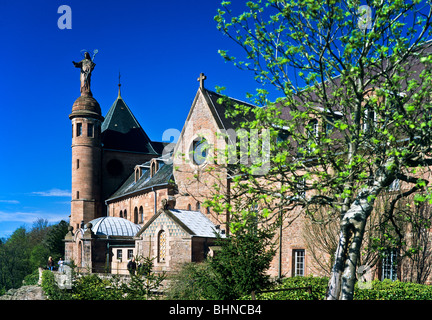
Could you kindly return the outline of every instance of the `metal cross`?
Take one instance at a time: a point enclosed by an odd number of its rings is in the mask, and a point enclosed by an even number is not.
[[[200,75],[198,79],[196,80],[200,82],[200,88],[203,89],[204,89],[204,79],[205,81],[207,77],[203,74],[205,73],[200,73]]]

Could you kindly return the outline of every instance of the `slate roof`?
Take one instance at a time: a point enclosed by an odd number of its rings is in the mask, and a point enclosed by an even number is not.
[[[249,115],[243,115],[227,116],[226,111],[229,107],[226,103],[222,104],[218,103],[218,99],[224,96],[204,88],[203,92],[206,99],[209,105],[212,106],[215,112],[215,116],[216,120],[223,129],[235,129],[239,128],[239,124],[250,118],[251,120],[255,118],[253,112]],[[253,104],[229,97],[228,97],[228,104],[232,104],[231,108],[234,109],[234,104],[244,105],[253,109],[258,107]]]
[[[140,230],[140,226],[126,219],[117,217],[101,217],[90,221],[92,224],[92,231],[98,236],[112,236],[133,237]]]
[[[151,141],[143,129],[140,125],[123,99],[119,96],[115,101],[107,113],[101,127],[103,148],[108,149],[136,152],[148,154],[161,154],[156,152]],[[159,144],[157,147],[160,148]]]
[[[135,183],[135,171],[133,171],[123,184],[111,195],[107,201],[113,200],[117,198],[125,196],[145,190],[149,188],[157,186],[168,185],[173,178],[173,167],[172,163],[167,165],[163,160],[159,160],[159,170],[151,178],[149,169],[150,161],[142,164],[143,168],[143,173],[141,177]]]
[[[172,221],[183,229],[187,233],[191,236],[195,237],[216,238],[216,231],[222,238],[226,235],[219,232],[217,227],[205,215],[198,211],[194,211],[174,209],[167,210],[159,210],[157,214],[152,217],[141,229],[135,236],[139,236],[143,233],[149,228],[152,228],[152,224],[157,221],[158,217],[164,214],[169,217]]]
[[[192,232],[192,236],[215,238],[215,232],[217,231],[216,227],[205,215],[198,211],[194,211],[174,209],[168,210],[185,226]]]

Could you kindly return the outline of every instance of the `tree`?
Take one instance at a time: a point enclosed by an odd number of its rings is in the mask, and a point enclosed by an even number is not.
[[[270,228],[263,224],[258,225],[258,221],[263,220],[259,210],[252,208],[252,210],[244,210],[237,214],[231,213],[231,218],[230,225],[231,229],[230,236],[226,239],[219,239],[220,248],[213,257],[209,258],[209,269],[212,276],[213,299],[233,300],[239,298],[243,295],[247,295],[254,291],[262,289],[269,285],[269,277],[266,273],[274,256],[275,251],[273,242],[274,234],[274,227]]]
[[[338,240],[329,282],[328,299],[352,299],[358,264],[367,222],[378,203],[376,199],[398,178],[405,190],[395,197],[385,213],[389,227],[393,224],[397,202],[412,195],[416,204],[430,201],[429,177],[425,175],[431,164],[432,126],[431,115],[432,67],[431,42],[427,42],[431,34],[431,3],[427,1],[367,1],[364,7],[359,1],[259,0],[246,2],[247,11],[236,14],[228,1],[223,1],[215,19],[219,30],[245,50],[246,58],[241,61],[220,49],[222,57],[242,69],[252,71],[256,79],[262,86],[250,98],[265,108],[251,108],[236,105],[236,113],[254,114],[254,120],[243,123],[244,128],[269,130],[274,142],[270,146],[270,169],[259,177],[253,173],[260,164],[236,164],[237,171],[247,183],[236,183],[232,188],[248,189],[248,195],[269,197],[282,211],[292,214],[299,210],[313,218],[320,207],[326,206],[337,212],[339,219]],[[272,102],[268,100],[269,86],[276,88],[282,97]],[[275,139],[283,133],[287,139]]]

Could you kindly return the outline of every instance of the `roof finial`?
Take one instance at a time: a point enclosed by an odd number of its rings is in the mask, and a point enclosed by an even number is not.
[[[200,82],[200,88],[203,89],[204,89],[204,79],[205,81],[207,77],[203,74],[205,73],[200,73],[200,75],[198,79],[196,80]]]
[[[119,81],[118,85],[119,89],[118,92],[118,98],[121,98],[121,79],[120,81],[121,77],[120,70],[119,72]]]

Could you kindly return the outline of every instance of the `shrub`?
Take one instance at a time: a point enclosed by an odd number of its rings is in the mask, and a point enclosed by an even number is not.
[[[432,286],[406,282],[392,281],[387,279],[383,281],[376,280],[372,281],[372,288],[368,289],[360,289],[356,283],[354,294],[354,300],[432,300]],[[295,288],[312,286],[312,295],[305,290],[299,290],[263,293],[256,294],[256,299],[263,300],[310,300],[314,299],[323,300],[325,299],[328,282],[328,278],[308,276],[309,277],[295,277],[283,279],[282,283],[274,287],[273,289]],[[242,298],[245,299],[251,299],[250,294]]]
[[[49,300],[69,300],[71,299],[71,295],[65,290],[60,289],[57,285],[54,275],[51,271],[45,269],[42,273],[42,282],[41,286],[43,290],[47,296]]]
[[[357,300],[432,300],[432,287],[428,285],[419,284],[406,282],[394,281],[387,279],[383,281],[375,280],[372,283],[372,289],[359,289],[357,285],[356,286],[354,294],[354,299]]]
[[[72,294],[72,298],[75,300],[118,300],[122,299],[122,294],[118,287],[114,286],[112,281],[105,279],[101,279],[98,275],[94,274],[90,274],[77,277],[74,281],[73,285]]]
[[[177,274],[171,276],[168,289],[166,292],[166,298],[169,300],[194,300],[211,299],[212,296],[210,291],[212,286],[208,284],[210,270],[207,262],[197,263],[187,263],[182,266]]]
[[[260,293],[256,294],[256,299],[261,300],[321,300],[325,299],[326,292],[328,283],[328,278],[322,277],[316,277],[312,276],[302,277],[298,276],[283,279],[281,284],[274,286],[271,290],[275,290],[293,288],[312,287],[312,292],[310,293],[304,289],[284,291],[272,292],[268,292]],[[242,298],[244,299],[249,299],[252,297],[249,295]]]

